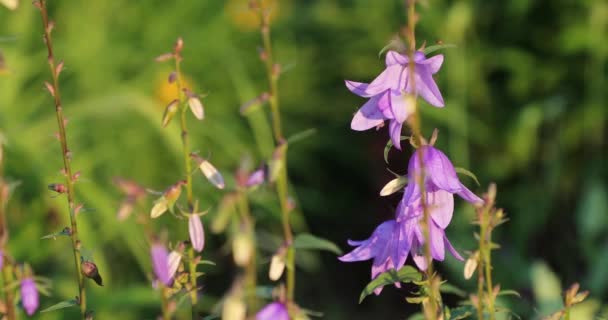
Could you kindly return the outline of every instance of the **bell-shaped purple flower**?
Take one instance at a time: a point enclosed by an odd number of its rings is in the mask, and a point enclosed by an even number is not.
[[[471,203],[483,203],[483,200],[476,195],[463,185],[458,178],[455,168],[445,154],[436,148],[430,145],[424,145],[417,149],[415,153],[410,158],[408,166],[408,184],[404,192],[403,201],[408,205],[416,201],[421,195],[418,179],[422,172],[420,164],[419,154],[422,153],[422,161],[424,168],[424,183],[425,191],[432,193],[441,190],[458,195],[465,200]]]
[[[169,268],[169,254],[166,248],[162,244],[158,243],[154,243],[151,247],[151,251],[152,265],[154,273],[157,279],[165,285],[169,287],[172,283],[172,279],[170,275]]]
[[[394,220],[390,220],[381,224],[376,228],[371,237],[366,240],[358,241],[348,240],[349,245],[358,247],[351,252],[339,257],[339,260],[346,262],[363,261],[373,259],[371,274],[371,278],[375,279],[378,275],[391,269],[400,269],[404,264],[407,258],[410,248],[410,244],[406,241],[405,234],[404,224]],[[381,293],[382,287],[375,289],[374,293],[377,295]],[[395,286],[400,287],[400,283],[395,283]]]
[[[449,241],[444,231],[451,221],[453,213],[454,203],[453,196],[451,193],[441,190],[433,192],[426,192],[427,209],[430,215],[429,230],[431,256],[434,260],[441,261],[445,260],[445,252],[446,248],[457,260],[464,260]],[[421,270],[426,270],[427,266],[427,262],[424,256],[424,245],[425,241],[422,228],[421,221],[424,217],[424,210],[420,198],[412,203],[408,204],[402,199],[397,210],[397,221],[403,224],[403,234],[404,240],[408,245],[413,259],[417,267]]]
[[[386,69],[375,79],[370,84],[346,80],[346,86],[350,91],[362,97],[370,98],[357,112],[350,123],[353,130],[362,131],[382,125],[385,120],[389,120],[389,134],[395,146],[400,150],[400,137],[402,125],[414,110],[415,97],[419,95],[430,104],[436,107],[444,107],[444,101],[432,75],[438,72],[443,62],[443,55],[437,55],[427,59],[423,53],[419,51],[414,54],[415,69],[413,75],[409,72],[409,57],[390,50],[386,55]]]
[[[256,320],[289,320],[289,314],[286,305],[280,302],[272,302],[260,310],[256,315]]]
[[[193,214],[189,216],[189,233],[191,242],[194,249],[199,252],[203,250],[205,242],[204,231],[200,216],[196,215],[197,214]]]
[[[34,281],[31,277],[26,277],[21,280],[20,288],[21,290],[21,298],[23,307],[25,310],[27,315],[30,316],[35,313],[39,306],[39,294]]]

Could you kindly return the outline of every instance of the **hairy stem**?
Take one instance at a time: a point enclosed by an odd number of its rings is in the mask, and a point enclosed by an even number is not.
[[[293,302],[295,294],[295,249],[292,245],[293,239],[293,235],[290,223],[290,211],[288,203],[288,193],[287,154],[287,145],[282,145],[285,143],[282,131],[281,120],[278,96],[278,84],[279,70],[275,68],[272,51],[270,32],[269,17],[261,1],[258,1],[259,13],[261,21],[261,31],[264,48],[263,57],[267,73],[270,97],[269,102],[272,115],[273,133],[277,147],[283,147],[278,154],[273,155],[279,157],[278,160],[280,168],[276,183],[277,192],[281,208],[282,224],[285,242],[289,247],[286,258],[287,270],[287,302],[289,306]],[[290,307],[290,315],[292,316]]]
[[[86,295],[84,281],[84,277],[81,272],[81,261],[80,242],[78,234],[78,230],[75,207],[75,196],[74,179],[70,162],[71,154],[68,148],[65,125],[66,123],[61,102],[58,78],[59,74],[57,70],[53,50],[51,32],[52,28],[49,22],[48,14],[45,0],[39,0],[39,6],[41,13],[44,31],[44,41],[47,47],[48,55],[48,63],[52,77],[52,87],[57,120],[64,167],[63,172],[66,177],[67,195],[71,228],[70,234],[76,271],[77,282],[79,287],[79,302],[82,319],[86,317]]]
[[[256,256],[256,246],[254,221],[251,215],[249,204],[246,191],[242,190],[239,190],[238,201],[239,212],[247,230],[254,244],[252,253],[248,264],[245,269],[245,280],[247,303],[247,309],[249,313],[254,313],[258,308],[258,300],[256,295],[257,279]]]
[[[180,64],[182,57],[176,52],[175,61],[176,81],[180,103],[181,113],[180,121],[183,150],[184,163],[186,179],[187,203],[189,211],[193,211],[194,207],[192,185],[192,165],[190,155],[190,141],[186,116],[188,107],[184,97],[181,68]],[[189,266],[190,284],[192,288],[190,294],[191,301],[193,306],[193,311],[198,299],[198,293],[196,277],[196,263],[194,263],[195,252],[191,245],[188,250],[189,258]]]
[[[423,210],[423,218],[422,225],[424,241],[424,254],[427,266],[425,273],[429,288],[428,293],[429,299],[428,308],[424,313],[426,318],[430,320],[436,320],[439,308],[438,303],[440,296],[436,290],[436,286],[434,282],[434,277],[432,255],[430,243],[430,231],[431,219],[427,204],[425,182],[425,170],[423,160],[423,152],[418,152],[418,158],[420,170],[420,174],[416,178],[421,194],[421,203]],[[408,20],[407,37],[409,41],[409,49],[408,53],[409,57],[408,73],[411,86],[411,92],[416,93],[415,72],[415,64],[414,55],[416,51],[416,46],[415,31],[416,23],[415,0],[409,0],[407,11]],[[413,108],[415,110],[411,124],[413,134],[413,138],[417,146],[420,148],[424,145],[424,140],[422,134],[420,114],[418,110],[416,96],[413,100],[414,105]]]
[[[0,254],[5,257],[0,256],[0,259],[3,259],[4,265],[1,271],[2,281],[4,288],[8,288],[8,286],[13,280],[13,269],[12,262],[8,260],[8,255],[6,252],[5,246],[8,240],[8,228],[6,216],[6,204],[8,200],[4,197],[8,197],[8,187],[3,180],[2,175],[3,170],[2,153],[3,151],[1,141],[0,144]],[[5,315],[8,320],[15,320],[15,310],[13,290],[4,290],[4,295]]]
[[[482,253],[481,253],[484,261],[485,277],[486,286],[487,290],[488,310],[490,316],[490,320],[494,320],[495,318],[494,297],[491,270],[492,268],[491,263],[491,227],[489,224],[489,219],[482,224],[482,238],[485,243],[484,249]],[[485,209],[482,214],[488,218],[489,218],[490,211],[489,209]]]
[[[161,288],[161,299],[162,319],[165,320],[170,320],[169,302],[167,296],[167,288],[163,285],[165,284],[160,284]]]

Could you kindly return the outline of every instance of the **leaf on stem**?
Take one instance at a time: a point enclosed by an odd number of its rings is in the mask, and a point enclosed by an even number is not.
[[[306,233],[302,233],[297,235],[293,243],[294,248],[298,249],[319,250],[323,250],[332,252],[338,255],[342,254],[341,249],[337,245],[330,241],[326,239],[318,237],[314,235]]]
[[[380,196],[387,196],[395,193],[402,189],[406,185],[408,181],[407,176],[399,176],[399,177],[392,180],[385,185],[380,192]]]
[[[61,309],[72,307],[78,305],[78,302],[74,299],[70,299],[72,300],[68,300],[60,302],[47,308],[40,311],[42,313],[49,312]]]
[[[375,289],[387,285],[394,284],[395,282],[408,283],[416,281],[420,281],[422,278],[422,274],[418,270],[411,266],[407,265],[397,271],[392,269],[379,275],[367,285],[361,293],[360,297],[359,302],[360,303],[369,295],[373,293]]]
[[[480,186],[480,184],[475,174],[463,168],[459,167],[455,167],[455,171],[459,174],[463,174],[471,178],[475,181],[478,186]]]

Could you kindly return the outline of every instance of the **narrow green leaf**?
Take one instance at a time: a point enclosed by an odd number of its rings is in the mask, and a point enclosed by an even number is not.
[[[464,174],[464,175],[468,176],[474,180],[479,187],[480,185],[480,184],[476,176],[476,175],[469,171],[463,168],[457,167],[455,167],[455,171],[460,174]]]
[[[297,142],[301,141],[313,135],[317,132],[316,128],[310,128],[295,134],[291,136],[287,139],[287,143],[290,145]]]
[[[57,237],[62,236],[70,236],[70,229],[66,227],[61,231],[56,232],[54,233],[43,236],[41,239],[51,239],[55,240]]]
[[[61,309],[72,307],[77,305],[77,301],[74,299],[70,299],[72,300],[63,301],[49,307],[40,311],[42,313],[49,312]]]
[[[392,141],[393,140],[389,139],[385,147],[384,152],[384,159],[387,164],[388,162],[388,156],[390,149],[394,146]],[[410,138],[410,136],[401,136],[400,140],[402,141],[411,139]]]
[[[515,296],[519,298],[521,298],[521,296],[517,291],[513,290],[502,290],[496,295],[500,296],[505,295],[511,295]]]
[[[377,288],[397,282],[407,283],[415,281],[420,281],[422,278],[422,274],[418,270],[411,266],[407,265],[402,268],[398,271],[392,269],[379,275],[366,286],[362,292],[360,296],[359,303],[360,303]]]
[[[297,249],[323,250],[332,252],[340,256],[342,253],[341,249],[334,243],[326,239],[315,236],[307,233],[303,233],[296,236],[294,240],[293,246]]]
[[[401,176],[399,177],[394,179],[387,183],[380,192],[380,196],[387,196],[395,193],[402,189],[406,185],[408,181],[407,176]]]
[[[466,306],[461,306],[450,310],[450,315],[448,319],[451,320],[456,320],[465,319],[474,314],[476,310],[473,306],[469,305],[464,305]]]
[[[445,282],[441,284],[440,289],[441,292],[446,293],[453,294],[460,297],[466,297],[467,293],[463,290],[453,285],[446,282]]]
[[[450,48],[454,48],[458,47],[454,44],[436,44],[438,45],[434,45],[426,47],[423,51],[424,54],[427,55],[435,51]]]

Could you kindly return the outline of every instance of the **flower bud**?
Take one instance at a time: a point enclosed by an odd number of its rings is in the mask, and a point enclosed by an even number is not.
[[[203,225],[202,224],[200,216],[196,215],[197,214],[193,214],[189,216],[189,233],[192,246],[196,251],[200,252],[203,250],[205,242]]]
[[[169,254],[168,259],[168,263],[169,275],[172,279],[174,277],[179,267],[181,260],[181,255],[178,251],[173,251]]]
[[[175,99],[169,103],[165,109],[162,120],[162,128],[166,127],[178,110],[179,100]]]
[[[29,276],[22,279],[20,284],[22,305],[25,310],[27,315],[29,316],[33,315],[39,306],[39,295],[34,280]]]
[[[241,297],[234,294],[230,294],[225,300],[223,304],[222,311],[222,320],[244,320],[246,316],[246,304],[242,301]]]
[[[188,100],[188,104],[193,115],[199,120],[203,120],[204,118],[204,108],[202,104],[202,103],[198,97],[190,97]]]
[[[151,247],[150,252],[152,261],[152,265],[154,273],[157,279],[165,285],[170,286],[172,282],[172,279],[169,272],[169,255],[166,248],[162,244],[158,243],[154,243]]]
[[[90,261],[83,261],[81,264],[81,270],[82,274],[86,277],[94,280],[99,286],[103,286],[103,282],[101,277],[99,274],[96,264]]]
[[[269,279],[273,281],[276,281],[281,278],[285,268],[285,250],[279,250],[279,252],[275,253],[272,257],[269,270]]]
[[[479,254],[480,253],[476,252],[470,257],[469,257],[465,263],[464,270],[464,278],[468,280],[469,279],[471,278],[475,271],[478,265],[478,260]]]
[[[67,192],[67,188],[64,184],[54,183],[48,185],[48,189],[57,193],[62,194]]]
[[[253,242],[250,236],[246,234],[242,233],[238,233],[234,238],[232,243],[233,255],[234,260],[237,265],[242,267],[247,265],[251,258],[254,250],[253,246]]]
[[[198,164],[199,168],[203,174],[216,188],[220,189],[224,189],[225,183],[223,176],[221,174],[208,160],[204,159],[193,152],[190,156],[193,160]]]

